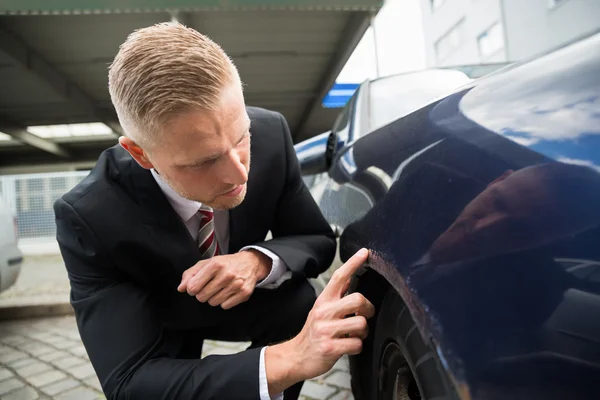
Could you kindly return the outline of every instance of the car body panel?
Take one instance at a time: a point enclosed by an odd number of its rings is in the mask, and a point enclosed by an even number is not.
[[[20,273],[21,264],[23,259],[22,253],[18,247],[18,239],[16,236],[14,217],[10,209],[4,203],[0,198],[0,293],[13,285],[16,281]]]
[[[343,261],[363,246],[372,250],[369,266],[401,294],[423,337],[435,347],[447,373],[452,377],[462,398],[485,399],[590,399],[600,397],[600,172],[600,35],[596,35],[534,60],[515,65],[472,82],[456,92],[359,139],[337,152],[326,178],[317,179],[320,192],[319,203],[326,218],[341,229],[340,256]]]

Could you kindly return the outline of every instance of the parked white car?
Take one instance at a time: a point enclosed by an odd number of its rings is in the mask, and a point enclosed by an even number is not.
[[[22,253],[18,247],[18,237],[16,219],[11,210],[0,198],[0,292],[4,291],[12,286],[16,281],[20,273],[21,266],[23,259]]]

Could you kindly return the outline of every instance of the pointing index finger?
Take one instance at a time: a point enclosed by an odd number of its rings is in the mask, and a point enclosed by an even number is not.
[[[367,261],[369,253],[367,249],[363,248],[357,252],[349,259],[337,270],[335,271],[326,287],[324,289],[321,295],[327,298],[341,298],[347,288],[347,283],[357,270]]]

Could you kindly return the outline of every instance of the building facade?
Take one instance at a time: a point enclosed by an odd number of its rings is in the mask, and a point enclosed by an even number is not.
[[[518,61],[529,58],[566,44],[580,37],[596,31],[600,29],[600,0],[421,0],[427,66],[446,66],[513,61]]]

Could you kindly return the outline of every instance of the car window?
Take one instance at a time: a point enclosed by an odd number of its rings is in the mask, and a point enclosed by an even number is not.
[[[367,134],[430,103],[439,98],[450,93],[459,87],[472,81],[467,75],[460,71],[448,70],[429,70],[412,73],[396,75],[376,80],[370,83],[369,88],[370,94],[369,111],[370,115]]]
[[[361,88],[357,89],[352,97],[348,102],[341,112],[338,116],[332,128],[332,132],[336,133],[341,141],[347,142],[349,137],[349,132],[352,119],[352,115],[354,111],[354,108],[360,89]]]
[[[351,98],[346,105],[342,110],[336,119],[332,129],[335,133],[343,129],[348,125],[349,121],[349,110],[351,106],[352,102],[352,98]]]
[[[302,178],[306,186],[310,189],[314,183],[316,174],[312,174],[310,175],[303,175]]]

